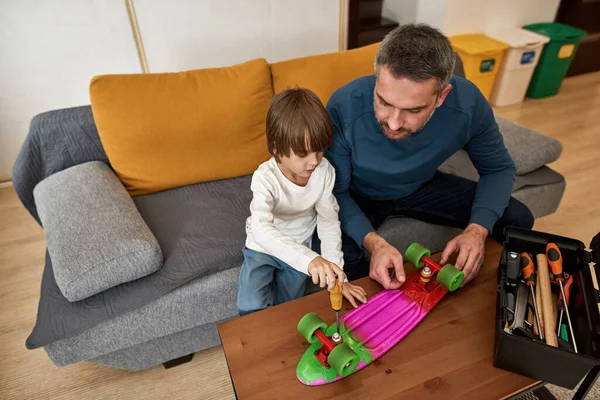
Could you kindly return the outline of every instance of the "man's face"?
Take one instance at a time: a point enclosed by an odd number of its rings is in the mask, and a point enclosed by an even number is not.
[[[442,104],[451,88],[449,84],[438,94],[436,90],[437,80],[433,78],[422,82],[417,82],[404,78],[395,78],[390,72],[389,68],[384,65],[379,70],[376,81],[374,97],[374,106],[375,116],[385,136],[391,140],[402,140],[419,132],[426,124],[432,116],[436,108]]]

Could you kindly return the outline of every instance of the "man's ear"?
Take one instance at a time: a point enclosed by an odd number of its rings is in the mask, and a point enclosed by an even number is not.
[[[438,97],[437,103],[436,104],[436,108],[441,106],[443,103],[448,94],[451,90],[452,89],[452,85],[451,84],[447,84],[446,86],[441,92]]]

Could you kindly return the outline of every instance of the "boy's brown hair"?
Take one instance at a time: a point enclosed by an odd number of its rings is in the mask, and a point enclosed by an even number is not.
[[[303,157],[312,152],[324,151],[331,143],[333,136],[333,127],[327,111],[317,96],[310,90],[296,87],[279,92],[272,99],[266,121],[266,133],[269,152],[279,161],[278,155],[291,156],[291,151],[298,156]]]

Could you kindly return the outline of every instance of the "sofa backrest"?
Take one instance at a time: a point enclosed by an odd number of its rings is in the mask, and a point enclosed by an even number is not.
[[[255,59],[235,66],[171,73],[114,75],[96,76],[90,84],[91,105],[101,141],[112,167],[131,195],[142,195],[197,183],[237,177],[253,173],[258,165],[269,157],[265,142],[265,119],[273,93],[269,66],[264,59]]]
[[[90,84],[91,105],[101,141],[112,167],[131,195],[143,195],[191,184],[237,177],[253,173],[258,166],[269,157],[266,145],[265,119],[273,93],[289,87],[298,86],[314,90],[325,105],[333,91],[358,77],[372,73],[375,54],[379,45],[375,44],[358,49],[290,60],[269,65],[264,59],[257,59],[233,66],[175,73],[108,75],[95,77]]]
[[[271,64],[271,72],[273,80],[274,94],[285,89],[297,86],[309,89],[315,92],[325,105],[333,92],[356,78],[374,73],[374,59],[380,44],[377,43],[356,49],[339,52],[293,59]]]

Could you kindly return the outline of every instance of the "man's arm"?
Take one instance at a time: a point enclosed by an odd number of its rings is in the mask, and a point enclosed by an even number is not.
[[[328,166],[324,182],[324,189],[323,194],[315,206],[317,214],[317,229],[318,235],[321,241],[321,256],[327,260],[343,268],[344,263],[342,250],[342,245],[340,224],[338,216],[339,206],[332,192],[335,181],[335,172],[332,166]]]
[[[334,167],[336,176],[333,192],[337,199],[340,208],[339,215],[342,231],[352,238],[361,249],[365,249],[371,254],[370,277],[382,284],[385,289],[398,289],[405,280],[402,257],[397,249],[389,244],[377,233],[368,219],[349,194],[350,183],[352,174],[351,149],[347,144],[343,134],[344,125],[339,111],[336,102],[330,101],[327,106],[334,129],[333,143],[325,152],[326,157]],[[389,274],[391,269],[393,273]]]
[[[440,262],[444,265],[452,253],[459,252],[455,265],[465,273],[464,285],[472,280],[477,274],[483,263],[484,247],[487,236],[491,233],[496,222],[500,219],[509,203],[515,176],[515,168],[514,163],[503,143],[503,138],[500,132],[491,108],[481,95],[480,105],[477,111],[480,118],[474,121],[470,139],[465,148],[471,160],[478,171],[480,176],[471,210],[471,216],[469,224],[464,232],[449,242],[443,252]]]
[[[472,207],[470,223],[476,223],[486,228],[490,234],[495,224],[502,216],[509,203],[516,174],[516,169],[513,161],[505,146],[491,107],[486,102],[483,117],[478,127],[465,147],[466,151],[478,172],[480,177],[476,190],[475,198]]]
[[[335,181],[333,192],[339,204],[339,217],[341,224],[341,229],[357,243],[359,247],[363,248],[363,242],[366,235],[370,232],[374,232],[372,225],[364,213],[355,202],[350,195],[349,191],[352,172],[351,158],[352,154],[350,148],[347,144],[343,134],[343,123],[336,104],[331,102],[326,106],[332,121],[334,131],[332,145],[325,151],[325,156],[335,169]]]

